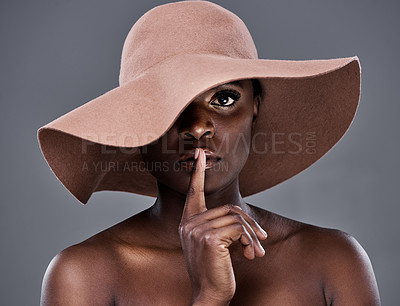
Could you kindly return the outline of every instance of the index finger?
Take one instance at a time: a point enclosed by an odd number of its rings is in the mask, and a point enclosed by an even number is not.
[[[207,210],[205,202],[204,190],[205,172],[206,160],[206,156],[204,150],[200,148],[196,148],[196,152],[198,149],[198,156],[195,162],[191,176],[188,189],[184,208],[182,218],[184,220],[192,216],[200,213]]]

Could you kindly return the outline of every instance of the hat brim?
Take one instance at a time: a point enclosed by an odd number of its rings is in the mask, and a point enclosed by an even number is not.
[[[358,104],[360,92],[360,65],[357,57],[322,60],[295,61],[254,59],[236,59],[217,55],[201,54],[180,54],[153,66],[128,83],[122,85],[52,121],[38,130],[39,144],[47,163],[61,183],[84,205],[93,192],[104,190],[126,191],[151,196],[157,196],[156,180],[146,171],[125,171],[117,166],[124,162],[140,164],[142,162],[139,150],[134,150],[129,154],[123,154],[115,148],[134,148],[145,145],[157,139],[167,132],[184,109],[199,94],[217,85],[235,80],[256,78],[260,80],[264,93],[254,131],[260,136],[253,139],[255,150],[251,151],[247,162],[240,174],[240,191],[244,197],[269,188],[301,172],[323,156],[345,133],[353,120]],[[106,169],[96,168],[96,164],[100,166],[104,163],[114,163],[115,167]],[[287,141],[277,141],[278,135]],[[279,153],[274,148],[280,143]],[[111,149],[105,152],[104,147]]]

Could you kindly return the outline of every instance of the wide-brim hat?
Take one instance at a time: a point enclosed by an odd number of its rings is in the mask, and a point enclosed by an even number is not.
[[[239,187],[243,197],[265,190],[290,178],[307,168],[319,159],[338,142],[350,126],[358,106],[360,91],[360,65],[357,57],[299,61],[259,59],[252,37],[239,17],[218,5],[205,1],[184,1],[157,6],[146,13],[134,24],[125,41],[122,53],[119,86],[58,118],[38,129],[38,140],[43,154],[52,171],[65,187],[83,204],[87,203],[93,192],[108,190],[131,192],[151,196],[157,196],[156,180],[145,167],[138,147],[151,143],[166,133],[182,112],[196,96],[220,84],[243,79],[259,79],[262,89],[262,98],[253,130],[252,144],[248,159],[239,176]]]

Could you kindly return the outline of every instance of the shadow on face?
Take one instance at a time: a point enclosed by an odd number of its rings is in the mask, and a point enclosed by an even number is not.
[[[236,180],[247,159],[251,144],[252,129],[254,121],[257,117],[261,91],[257,80],[240,80],[219,85],[200,94],[187,106],[165,135],[154,142],[140,148],[143,159],[150,173],[161,183],[177,192],[185,194],[188,186],[191,172],[193,168],[194,152],[196,147],[204,148],[207,158],[205,193],[211,194],[230,184]]]

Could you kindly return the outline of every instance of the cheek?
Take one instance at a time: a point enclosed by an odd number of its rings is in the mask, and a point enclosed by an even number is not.
[[[218,138],[224,139],[229,144],[230,154],[236,155],[244,151],[248,153],[251,141],[252,125],[252,117],[250,113],[245,109],[243,112],[227,118],[224,118],[218,125],[217,132],[218,130]]]
[[[238,167],[242,168],[246,162],[249,154],[251,143],[251,129],[252,128],[247,125],[243,125],[240,133],[237,134],[236,141],[234,142],[234,146],[232,149],[233,155],[235,155],[237,159]]]
[[[232,168],[235,169],[234,174],[238,174],[246,162],[248,157],[251,145],[252,129],[252,118],[249,119],[247,115],[245,118],[240,118],[240,120],[234,120],[232,125],[232,120],[228,120],[230,124],[221,124],[217,138],[219,139],[220,149],[221,154],[225,156],[225,158]]]

